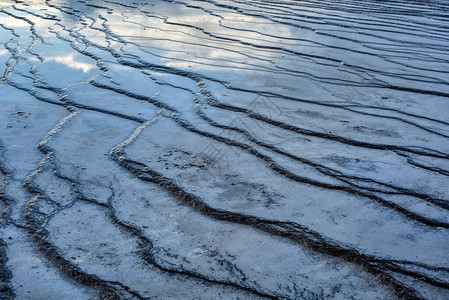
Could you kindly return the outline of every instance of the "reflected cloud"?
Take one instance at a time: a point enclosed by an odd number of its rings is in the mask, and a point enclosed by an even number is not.
[[[4,26],[10,28],[20,28],[20,27],[24,28],[29,27],[29,24],[24,21],[19,19],[15,19],[9,16],[0,16],[0,23]]]
[[[45,61],[54,61],[54,62],[63,64],[70,68],[74,69],[81,70],[85,73],[86,73],[95,68],[97,67],[95,65],[82,62],[79,62],[75,60],[75,56],[76,55],[73,54],[66,56],[59,56],[50,58]]]

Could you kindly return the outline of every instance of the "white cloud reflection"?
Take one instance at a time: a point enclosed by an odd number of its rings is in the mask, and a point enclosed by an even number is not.
[[[54,61],[54,62],[63,64],[70,68],[74,69],[81,70],[85,73],[86,73],[95,68],[97,67],[95,65],[77,61],[75,60],[75,56],[76,55],[73,54],[66,56],[58,56],[47,59],[47,61]]]

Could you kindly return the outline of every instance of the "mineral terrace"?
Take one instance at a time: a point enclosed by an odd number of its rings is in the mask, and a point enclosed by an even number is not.
[[[260,299],[449,299],[449,1],[442,0],[61,0],[0,0],[0,299]]]

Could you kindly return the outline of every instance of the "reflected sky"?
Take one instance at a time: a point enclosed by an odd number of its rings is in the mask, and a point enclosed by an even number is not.
[[[439,38],[432,34],[412,36],[412,30],[404,26],[407,20],[387,19],[373,13],[369,19],[375,25],[384,22],[395,24],[401,31],[400,35],[393,31],[388,35],[378,33],[357,19],[359,11],[345,11],[343,15],[336,15],[329,9],[307,2],[302,2],[291,7],[282,3],[276,9],[266,2],[246,4],[235,2],[235,7],[223,6],[213,1],[195,3],[159,1],[106,1],[105,5],[92,1],[29,1],[12,5],[9,1],[1,0],[0,5],[4,11],[0,16],[0,23],[9,28],[13,27],[17,30],[28,30],[31,24],[20,18],[29,12],[28,19],[37,31],[56,52],[50,61],[61,63],[83,72],[91,71],[94,66],[74,60],[74,53],[80,51],[65,47],[68,41],[81,44],[81,48],[103,53],[111,59],[110,55],[130,59],[137,57],[144,62],[188,71],[199,72],[212,77],[235,78],[238,83],[244,77],[270,77],[282,85],[286,78],[291,81],[299,80],[305,87],[311,82],[320,85],[337,83],[352,86],[381,86],[391,82],[408,86],[410,81],[431,83],[435,89],[442,88],[449,91],[448,82],[440,73],[448,69],[444,62],[444,51]],[[426,57],[427,50],[420,50],[427,44],[432,43],[431,57]],[[12,36],[6,31],[2,31],[4,43]],[[408,47],[416,48],[416,54],[409,53]],[[407,56],[415,61],[413,65],[407,61]],[[393,54],[390,49],[401,44]],[[59,53],[63,47],[67,53]],[[351,22],[351,26],[345,26],[346,22]],[[406,58],[397,59],[400,54]]]

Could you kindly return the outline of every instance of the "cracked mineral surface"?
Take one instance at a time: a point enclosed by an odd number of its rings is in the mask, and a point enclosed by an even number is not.
[[[0,0],[0,299],[429,299],[449,299],[449,3],[444,0],[275,0]]]

